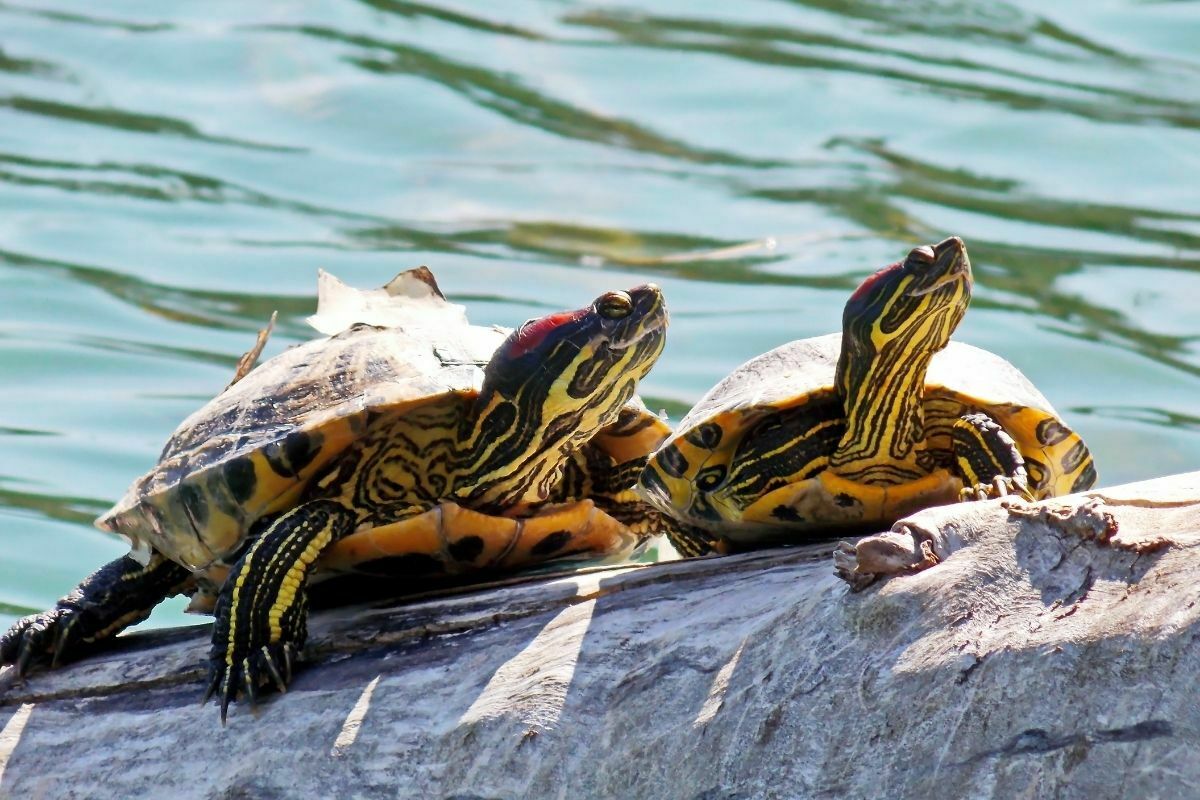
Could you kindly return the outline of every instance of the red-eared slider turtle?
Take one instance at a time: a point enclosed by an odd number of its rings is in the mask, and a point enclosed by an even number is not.
[[[337,333],[288,350],[249,372],[180,425],[155,465],[97,525],[130,538],[136,551],[99,569],[48,612],[23,618],[0,639],[0,660],[25,672],[31,661],[59,661],[147,616],[158,601],[182,591],[193,595],[193,606],[215,608],[209,694],[218,694],[223,721],[229,702],[242,692],[253,702],[261,686],[285,687],[306,636],[307,579],[349,571],[394,577],[400,593],[408,576],[512,569],[558,557],[619,551],[654,531],[662,516],[636,499],[632,487],[648,455],[670,430],[634,397],[636,384],[652,367],[664,346],[667,312],[659,289],[653,285],[606,293],[584,308],[531,320],[514,332],[470,326],[461,308],[446,302],[427,268],[402,273],[380,293],[357,293],[325,278],[317,324]]]
[[[973,277],[962,240],[952,237],[936,245],[914,248],[905,259],[869,276],[845,304],[842,333],[790,342],[742,365],[703,397],[649,462],[638,488],[656,507],[708,532],[695,537],[671,536],[678,550],[692,555],[710,548],[796,540],[817,534],[890,525],[897,518],[922,507],[1011,492],[1041,498],[1090,488],[1096,476],[1089,450],[1017,368],[990,352],[949,340],[969,304]]]

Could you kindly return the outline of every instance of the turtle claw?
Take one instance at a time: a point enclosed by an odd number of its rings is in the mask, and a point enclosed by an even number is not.
[[[35,647],[29,646],[26,642],[22,647],[16,663],[17,678],[23,678],[27,675],[30,662],[35,651]]]
[[[296,647],[292,642],[275,642],[263,646],[242,657],[236,654],[228,660],[222,655],[214,655],[210,664],[210,679],[201,704],[206,704],[214,695],[218,698],[222,726],[226,724],[230,704],[239,699],[246,699],[252,708],[257,706],[262,687],[272,687],[285,694],[292,675],[292,665]]]
[[[995,477],[990,483],[981,483],[961,488],[959,496],[960,502],[979,501],[1013,496],[1027,499],[1033,499],[1026,483],[1021,477],[1016,478],[1009,476],[1000,475]]]
[[[79,612],[70,608],[57,607],[50,610],[25,617],[17,621],[0,639],[0,664],[14,664],[18,678],[23,678],[29,673],[31,666],[46,664],[55,668],[75,643],[72,635],[76,629],[74,624]]]
[[[285,694],[287,690],[287,680],[281,675],[268,647],[264,646],[261,650],[261,658],[276,688],[281,694]],[[285,662],[287,669],[287,675],[289,680],[291,675],[290,662],[290,656]],[[286,652],[290,646],[285,646],[285,654]]]
[[[242,663],[242,675],[244,687],[244,692],[252,708],[258,705],[258,697],[256,683],[252,675],[251,658],[245,658]]]
[[[55,669],[59,667],[61,662],[63,653],[68,650],[72,631],[74,627],[69,619],[66,624],[56,625],[59,629],[53,648],[53,653],[50,668]]]

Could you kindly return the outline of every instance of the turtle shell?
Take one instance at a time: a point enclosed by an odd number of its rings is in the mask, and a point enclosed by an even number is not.
[[[688,505],[697,481],[704,482],[706,469],[722,475],[713,462],[731,457],[744,434],[770,413],[803,406],[814,420],[841,420],[843,410],[833,382],[841,347],[841,332],[790,342],[745,363],[710,390],[681,421],[674,434],[651,459],[655,470],[647,470],[643,478],[667,483],[664,487],[644,486],[648,498],[658,506],[674,505],[676,513]],[[949,451],[950,422],[960,414],[980,410],[995,419],[1013,439],[1025,460],[1032,491],[1040,498],[1089,489],[1096,477],[1091,457],[1083,441],[1062,420],[1049,402],[1015,366],[993,353],[953,340],[933,357],[925,379],[926,447]],[[715,521],[696,518],[698,524]]]
[[[376,414],[393,415],[456,395],[472,398],[482,386],[483,368],[509,331],[469,325],[462,307],[446,302],[427,268],[402,273],[380,291],[364,292],[352,289],[326,273],[321,273],[318,312],[309,321],[317,329],[333,335],[294,347],[261,364],[185,420],[170,437],[155,467],[133,483],[121,501],[96,521],[98,527],[128,536],[135,545],[145,544],[193,570],[203,570],[236,551],[257,520],[295,506],[309,480],[353,443]],[[635,400],[625,408],[619,420],[595,438],[601,448],[644,447],[647,453],[667,434],[666,426]]]

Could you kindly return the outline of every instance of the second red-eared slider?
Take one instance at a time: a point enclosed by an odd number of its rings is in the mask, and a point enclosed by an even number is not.
[[[936,245],[914,248],[905,259],[870,275],[846,302],[841,333],[791,342],[745,363],[703,397],[654,456],[640,479],[640,492],[658,508],[708,532],[695,536],[671,535],[676,548],[695,555],[713,547],[792,541],[823,533],[882,527],[921,507],[1012,492],[1038,499],[1091,488],[1096,476],[1089,450],[1030,381],[1002,357],[949,339],[968,306],[973,283],[970,265],[962,240],[953,237]]]
[[[392,577],[401,593],[408,577],[511,569],[568,555],[602,554],[627,548],[656,530],[662,517],[636,498],[631,489],[649,453],[670,430],[635,398],[636,383],[651,369],[663,347],[668,316],[660,291],[653,285],[606,293],[584,308],[533,319],[512,333],[469,325],[460,307],[446,302],[427,268],[400,274],[383,292],[356,293],[326,278],[318,320],[336,334],[287,350],[245,375],[181,424],[167,443],[157,463],[97,525],[132,539],[141,557],[125,556],[101,568],[49,611],[21,619],[0,640],[0,663],[15,663],[22,674],[35,661],[59,661],[145,617],[158,602],[182,591],[193,595],[193,606],[215,610],[209,692],[218,694],[223,721],[228,703],[240,693],[253,699],[264,684],[284,689],[306,636],[308,578],[349,572]],[[391,317],[384,325],[372,324],[382,309]]]

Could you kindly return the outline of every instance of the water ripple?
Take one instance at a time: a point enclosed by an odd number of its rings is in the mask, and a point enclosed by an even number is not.
[[[622,45],[715,55],[781,68],[865,74],[964,99],[978,99],[1015,109],[1066,112],[1102,122],[1135,123],[1150,121],[1192,128],[1200,124],[1200,112],[1188,98],[1171,98],[1108,85],[1064,80],[1024,69],[1007,68],[979,59],[933,55],[918,42],[908,48],[889,46],[890,37],[854,38],[772,25],[746,25],[682,17],[665,17],[621,10],[605,10],[568,15],[569,23],[608,32]],[[1076,55],[1099,56],[1113,65],[1136,70],[1139,75],[1152,70],[1177,78],[1194,80],[1200,73],[1200,66],[1177,62],[1154,62],[1121,54],[1070,34],[1041,20],[1024,36],[1013,36],[1028,55],[1060,65],[1069,56],[1036,46],[1044,35],[1059,44],[1066,43],[1085,51]],[[928,33],[927,26],[905,25],[897,32]],[[1065,90],[1057,94],[1047,94],[1050,89]],[[949,38],[944,27],[938,33]]]
[[[19,95],[0,97],[0,108],[7,108],[17,112],[39,116],[64,122],[103,127],[129,132],[171,136],[209,143],[282,153],[293,152],[302,152],[303,148],[258,142],[230,137],[212,135],[204,133],[188,122],[163,116],[140,113],[109,107],[89,107],[46,99]]]
[[[491,110],[519,124],[532,126],[561,136],[698,163],[760,168],[787,166],[786,160],[752,158],[721,150],[700,148],[659,134],[636,122],[590,112],[554,98],[506,75],[442,56],[429,50],[367,36],[349,34],[330,28],[305,26],[291,30],[313,38],[353,45],[371,53],[347,56],[347,61],[373,73],[413,75],[432,81],[465,97],[478,106]],[[290,30],[286,27],[271,26],[272,30]]]
[[[339,0],[210,6],[163,4],[101,9],[78,0],[0,6],[5,33],[0,59],[0,364],[0,427],[7,477],[0,479],[0,564],[23,564],[51,537],[42,568],[5,571],[0,619],[49,603],[117,547],[86,525],[154,460],[174,425],[227,382],[233,365],[273,310],[280,316],[267,356],[308,337],[314,273],[321,266],[361,286],[378,285],[404,267],[429,263],[447,292],[479,321],[507,325],[648,279],[662,284],[672,306],[671,343],[643,388],[649,403],[677,416],[736,364],[784,341],[838,329],[845,296],[868,273],[919,243],[958,233],[968,241],[977,279],[975,299],[958,335],[1018,363],[1089,441],[1106,482],[1200,467],[1200,333],[1191,299],[1200,293],[1200,63],[1193,43],[1200,7],[1183,3],[881,2],[874,0],[749,0],[734,4],[513,1],[489,6],[422,0]]]

